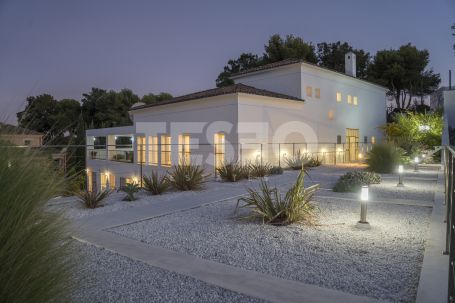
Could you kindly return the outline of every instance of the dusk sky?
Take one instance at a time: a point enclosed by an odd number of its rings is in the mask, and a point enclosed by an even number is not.
[[[47,93],[54,95],[57,99],[68,98],[81,99],[81,95],[94,87],[117,90],[128,87],[141,96],[147,93],[169,92],[178,95],[215,87],[216,78],[228,59],[237,57],[242,51],[262,54],[264,45],[272,34],[293,34],[313,43],[323,42],[348,41],[353,47],[365,49],[373,54],[380,49],[397,48],[401,45],[410,42],[421,48],[429,49],[431,56],[430,66],[442,76],[444,86],[448,84],[448,69],[455,69],[455,58],[452,46],[455,42],[455,37],[451,36],[450,26],[455,22],[455,3],[451,0],[367,0],[269,1],[173,1],[116,1],[80,0],[76,1],[52,0],[33,1],[11,0],[0,0],[0,117],[12,123],[16,122],[15,113],[23,109],[26,96]]]

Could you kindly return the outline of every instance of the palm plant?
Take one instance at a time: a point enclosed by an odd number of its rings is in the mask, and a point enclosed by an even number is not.
[[[167,176],[165,175],[159,176],[157,172],[153,171],[150,177],[145,176],[143,177],[144,189],[153,195],[160,195],[169,189],[170,184]]]
[[[249,219],[261,218],[264,223],[275,225],[285,225],[297,222],[304,222],[309,224],[313,224],[316,218],[315,211],[315,206],[311,203],[311,199],[314,194],[319,188],[319,184],[313,185],[304,189],[304,182],[305,172],[303,169],[299,174],[295,183],[287,192],[283,197],[277,188],[270,188],[265,180],[261,180],[259,191],[252,189],[248,189],[248,196],[240,198],[237,203],[236,210],[237,214],[241,208],[246,208],[251,210],[251,214],[242,218]],[[239,204],[243,201],[243,205]]]
[[[177,189],[182,191],[202,189],[204,184],[207,180],[207,175],[205,175],[202,166],[192,164],[188,165],[180,164],[178,165],[174,165],[172,170],[169,174],[169,181],[172,186]]]
[[[105,190],[100,192],[84,190],[85,191],[80,191],[75,194],[79,201],[87,208],[92,209],[103,206],[102,204],[107,197],[108,197],[111,192],[110,190]]]
[[[52,165],[40,151],[26,151],[19,148],[7,147],[0,142],[0,209],[0,262],[1,266],[0,275],[0,297],[2,302],[32,302],[36,303],[53,302],[70,302],[69,295],[73,292],[75,284],[73,270],[77,256],[71,248],[71,240],[67,232],[67,223],[60,214],[49,212],[47,206],[49,199],[61,193],[64,187],[63,178],[59,177]]]
[[[123,201],[134,201],[137,199],[135,195],[138,191],[139,193],[139,185],[137,184],[131,183],[127,183],[127,184],[121,187],[120,187],[119,191],[122,191],[126,193],[127,194],[124,198]]]

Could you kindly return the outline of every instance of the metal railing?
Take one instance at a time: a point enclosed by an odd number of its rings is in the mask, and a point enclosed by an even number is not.
[[[448,289],[448,302],[455,302],[455,213],[453,205],[454,193],[455,185],[454,178],[455,150],[448,146],[444,150],[444,164],[445,186],[446,224],[446,246],[443,254],[449,255],[449,266]]]

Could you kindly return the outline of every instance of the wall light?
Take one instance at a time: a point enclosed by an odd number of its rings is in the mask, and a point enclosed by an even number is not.
[[[363,158],[363,154],[361,153],[359,153],[358,156],[359,159],[362,159]]]

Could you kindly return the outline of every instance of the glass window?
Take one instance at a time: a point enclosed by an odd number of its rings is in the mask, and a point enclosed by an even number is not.
[[[149,139],[149,164],[152,165],[158,165],[158,136],[150,136]]]
[[[171,137],[167,135],[162,135],[161,138],[161,165],[164,166],[171,166]]]
[[[184,165],[190,164],[190,137],[189,135],[181,134],[183,135],[179,135],[178,141],[179,145],[179,164]]]
[[[115,187],[115,176],[112,174],[108,172],[104,172],[106,173],[101,173],[101,189],[102,191],[106,189],[114,189]]]
[[[315,88],[315,98],[320,99],[320,88]]]
[[[358,104],[358,100],[357,96],[354,96],[353,99],[353,104],[356,105]]]
[[[371,143],[373,144],[377,143],[376,142],[375,136],[372,136],[371,139]]]
[[[145,158],[146,152],[146,141],[145,143],[146,138],[143,136],[138,136],[137,139],[137,163],[140,164],[145,164],[146,160]]]
[[[214,141],[215,161],[215,166],[216,168],[221,167],[224,165],[225,161],[225,135],[222,133],[216,133],[214,136]]]
[[[337,92],[336,95],[336,101],[338,102],[342,102],[342,94],[339,92]]]
[[[306,94],[308,97],[312,97],[312,87],[311,86],[307,86],[306,89]]]
[[[24,145],[27,146],[31,145],[32,144],[32,140],[30,139],[25,139],[24,141]]]
[[[347,97],[347,102],[348,104],[352,104],[352,97],[353,96],[349,95]]]

